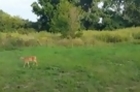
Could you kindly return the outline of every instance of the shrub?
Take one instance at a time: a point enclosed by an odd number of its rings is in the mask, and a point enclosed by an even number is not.
[[[135,40],[131,43],[136,44],[140,44],[140,40]]]
[[[6,50],[14,50],[19,48],[20,47],[24,46],[24,43],[22,39],[14,38],[10,38],[9,40],[9,37],[6,39],[5,40],[1,47]]]
[[[136,39],[140,39],[140,32],[136,32],[132,33],[133,38]]]
[[[127,36],[122,35],[115,33],[103,33],[99,35],[95,35],[95,38],[102,41],[107,42],[115,43],[120,42],[128,41],[129,39],[129,37]]]
[[[48,33],[44,31],[37,33],[39,32],[30,32],[27,34],[23,34],[16,32],[9,32],[5,33],[1,32],[0,35],[0,47],[4,49],[9,50],[19,49],[20,47],[37,46],[41,45],[48,46],[63,46],[67,47],[76,46],[82,46],[86,45],[87,46],[98,45],[102,45],[110,43],[127,42],[129,41],[130,42],[134,44],[139,44],[140,42],[140,31],[138,30],[133,31],[134,29],[133,30],[127,29],[128,30],[122,29],[124,30],[110,31],[87,31],[81,32],[84,34],[80,37],[71,39],[61,38],[60,35],[62,34],[56,34]],[[137,29],[139,28],[134,28]]]
[[[38,46],[39,44],[38,40],[34,39],[30,39],[24,42],[26,44],[24,45],[28,47],[31,46]]]
[[[56,45],[68,47],[70,46],[70,40],[65,38],[61,40],[60,39],[57,43],[56,41],[57,44]]]
[[[83,46],[84,44],[84,43],[80,38],[76,38],[72,40],[73,45],[76,46]]]

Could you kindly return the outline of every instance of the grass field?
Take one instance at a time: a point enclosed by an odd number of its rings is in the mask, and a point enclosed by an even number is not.
[[[118,44],[114,45],[103,46],[83,47],[75,47],[71,48],[61,47],[33,47],[23,48],[18,50],[6,51],[1,51],[0,54],[0,92],[140,92],[140,45],[124,44]],[[23,67],[23,62],[18,58],[21,56],[27,56],[29,55],[36,55],[38,59],[39,65],[38,67],[33,66],[29,68],[28,67],[24,68]]]

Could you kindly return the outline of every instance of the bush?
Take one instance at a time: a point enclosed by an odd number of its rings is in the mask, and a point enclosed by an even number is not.
[[[61,40],[60,39],[57,43],[56,41],[56,45],[60,46],[64,46],[67,47],[71,46],[70,41],[70,40],[65,38]]]
[[[136,32],[132,33],[133,38],[136,39],[140,39],[140,32]]]
[[[24,43],[26,47],[33,46],[38,46],[39,44],[38,40],[34,39],[30,39],[24,42]]]
[[[120,42],[128,41],[129,40],[129,36],[126,36],[115,33],[103,33],[99,35],[95,35],[95,38],[102,41],[107,42],[115,43]]]
[[[22,39],[12,38],[9,39],[9,37],[6,39],[5,40],[1,47],[6,50],[14,50],[19,48],[20,47],[24,46],[24,43]]]
[[[126,30],[122,29],[124,30],[110,31],[84,31],[82,36],[77,38],[71,39],[61,38],[60,35],[62,34],[54,34],[48,33],[44,31],[37,33],[39,32],[30,32],[27,34],[23,34],[16,32],[9,32],[5,33],[1,32],[0,35],[0,46],[2,49],[9,50],[19,49],[20,47],[37,46],[41,45],[48,46],[63,46],[67,47],[76,46],[87,46],[98,45],[102,45],[110,43],[126,42],[130,42],[134,44],[139,44],[140,42],[140,31],[138,30],[133,31],[134,29],[132,30],[128,29]],[[137,29],[136,27],[135,29]]]
[[[73,45],[76,46],[83,46],[84,44],[84,43],[80,38],[76,38],[72,40]]]

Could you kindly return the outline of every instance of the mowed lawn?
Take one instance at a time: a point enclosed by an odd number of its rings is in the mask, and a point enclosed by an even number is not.
[[[122,45],[97,46],[91,47],[75,47],[71,48],[59,47],[30,47],[17,50],[5,51],[1,51],[0,54],[0,92],[140,92],[140,45],[124,44]],[[33,66],[29,68],[28,67],[24,68],[23,66],[23,62],[18,58],[21,56],[28,56],[31,55],[36,55],[38,59],[38,63],[39,63],[38,67]]]

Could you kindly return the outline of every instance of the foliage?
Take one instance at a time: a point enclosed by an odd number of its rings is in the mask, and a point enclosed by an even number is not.
[[[79,30],[97,30],[101,31],[104,30],[113,31],[117,29],[119,29],[131,27],[136,27],[140,26],[140,20],[139,22],[140,16],[140,1],[138,0],[37,0],[31,4],[32,10],[33,13],[37,15],[38,19],[36,22],[34,22],[20,18],[19,16],[12,16],[4,12],[5,11],[0,10],[0,32],[13,32],[17,31],[21,33],[25,33],[28,34],[29,30],[38,31],[36,32],[45,31],[53,33],[61,33],[63,37],[67,37],[72,38],[80,37],[83,33]],[[103,2],[103,6],[99,8],[99,3]]]
[[[34,24],[35,25],[34,23],[27,20],[25,20],[21,18],[18,16],[12,16],[8,14],[1,10],[0,11],[0,32],[13,32],[23,29],[24,31],[27,30],[28,32],[28,29],[34,29],[32,30],[36,31],[35,28]]]
[[[140,20],[139,22],[140,16],[140,1],[138,0],[124,0],[124,13],[123,18],[127,21],[129,26],[140,26]]]
[[[74,6],[70,3],[69,2],[64,0],[65,1],[60,1],[63,3],[58,4],[57,9],[57,13],[53,19],[52,18],[51,24],[52,30],[51,28],[52,32],[54,30],[58,32],[62,33],[62,37],[66,37],[73,38],[80,36],[81,35],[77,35],[80,34],[80,17],[79,15],[81,14],[80,9]]]
[[[49,28],[54,29],[53,31],[55,31],[59,32],[61,29],[53,27],[55,26],[51,25],[51,20],[56,21],[54,18],[56,18],[57,14],[61,11],[56,7],[59,5],[64,5],[62,4],[68,1],[74,6],[71,7],[79,7],[79,5],[84,12],[85,13],[79,14],[83,17],[82,18],[79,23],[81,23],[82,24],[81,29],[92,30],[96,29],[97,30],[112,30],[129,27],[136,26],[140,26],[140,24],[138,20],[140,19],[139,16],[140,16],[139,7],[140,7],[139,0],[56,0],[56,2],[48,0],[38,0],[38,4],[37,2],[35,2],[32,4],[33,10],[34,13],[39,16],[39,20],[38,21],[44,30],[46,30],[50,31]],[[68,25],[65,20],[65,18],[63,19],[62,17],[56,20],[60,21],[61,22],[55,23],[63,28],[62,29],[63,30],[68,30],[64,28],[61,26],[67,25]],[[101,8],[98,7],[98,5],[101,1],[103,3],[103,7]],[[100,18],[102,18],[102,22],[100,24],[99,22]],[[67,13],[67,11],[63,11],[63,13]],[[44,28],[43,26],[47,27],[48,28]],[[65,7],[63,8],[68,8],[69,7]],[[44,24],[41,22],[44,21]],[[49,27],[46,26],[49,25]],[[46,16],[47,18],[44,17]],[[48,20],[49,17],[49,22]],[[64,10],[66,9],[62,9]],[[76,13],[75,15],[77,15]]]
[[[38,2],[33,2],[31,6],[32,6],[33,10],[33,14],[34,13],[39,17],[38,22],[38,28],[41,30],[45,30],[49,31],[50,27],[51,27],[50,24],[51,20],[53,17],[55,13],[56,7],[59,2],[59,0],[38,0]]]

